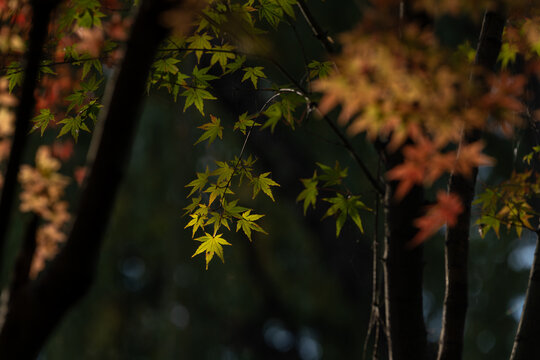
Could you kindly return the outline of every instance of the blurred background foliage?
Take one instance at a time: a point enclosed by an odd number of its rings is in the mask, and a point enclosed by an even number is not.
[[[257,111],[270,95],[240,84],[239,78],[227,78],[215,85],[221,101],[208,104],[207,113],[219,116],[226,127],[223,141],[192,146],[200,135],[201,116],[191,109],[182,114],[183,103],[176,104],[165,93],[152,92],[145,105],[128,172],[119,195],[102,253],[97,280],[89,294],[66,318],[50,340],[40,359],[57,360],[86,359],[206,359],[217,360],[278,359],[361,359],[370,312],[371,290],[371,245],[375,231],[375,214],[364,214],[365,234],[361,234],[349,219],[338,239],[332,219],[320,220],[326,208],[320,205],[303,217],[302,206],[294,201],[303,187],[298,179],[311,177],[318,161],[332,166],[336,160],[349,169],[347,185],[353,192],[362,194],[365,203],[375,208],[375,195],[354,162],[316,117],[310,117],[293,131],[280,123],[273,135],[266,131],[255,133],[248,143],[247,154],[256,155],[258,171],[272,171],[272,178],[282,185],[274,191],[276,202],[261,197],[252,205],[249,191],[242,195],[244,201],[266,215],[261,224],[270,235],[255,234],[251,244],[244,236],[228,237],[233,246],[225,249],[225,265],[215,260],[205,272],[203,257],[191,258],[197,244],[191,240],[191,229],[183,229],[188,220],[182,217],[182,208],[188,205],[186,184],[215,160],[228,160],[239,154],[243,139],[231,130],[236,117],[245,111]],[[521,308],[535,241],[526,234],[519,240],[513,234],[497,239],[491,233],[482,240],[473,227],[470,268],[470,304],[466,335],[465,359],[504,359],[508,357]],[[299,80],[305,75],[303,53],[309,54],[309,59],[325,60],[323,50],[300,17],[295,25],[301,45],[290,26],[282,24],[278,32],[269,34],[276,59]],[[425,243],[425,314],[430,341],[437,342],[440,327],[444,280],[443,237],[439,234]],[[309,5],[322,26],[333,36],[352,27],[361,17],[361,2],[310,1]],[[437,22],[436,28],[440,38],[453,47],[468,38],[474,46],[479,26],[464,19],[444,18]],[[495,169],[482,169],[482,183],[491,181],[512,167],[512,145],[500,138],[492,138],[487,152],[500,160]],[[377,155],[361,136],[351,140],[372,170],[377,168]],[[76,147],[77,158],[66,165],[65,172],[71,174],[75,165],[82,165],[88,140],[82,137]],[[262,63],[269,78],[279,79],[281,75],[268,64]],[[34,145],[53,140],[33,134]],[[77,186],[72,184],[70,194],[75,209]],[[16,240],[12,240],[9,250],[16,252]],[[13,231],[12,239],[20,238],[19,231]]]

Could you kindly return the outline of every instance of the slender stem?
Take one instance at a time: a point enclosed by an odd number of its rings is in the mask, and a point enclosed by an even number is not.
[[[297,4],[302,14],[311,30],[313,34],[321,43],[327,53],[331,54],[335,54],[335,49],[333,40],[322,30],[322,28],[315,19],[307,5],[304,0],[297,0]]]

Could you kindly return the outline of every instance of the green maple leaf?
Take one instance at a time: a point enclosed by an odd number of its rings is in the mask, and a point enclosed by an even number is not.
[[[275,201],[271,190],[271,186],[281,186],[269,177],[270,173],[271,172],[267,172],[257,177],[253,177],[251,181],[253,185],[253,200],[261,190],[262,191],[274,201]]]
[[[227,64],[230,59],[235,59],[236,55],[237,54],[233,53],[234,47],[228,44],[223,45],[214,47],[215,50],[223,50],[219,51],[213,53],[210,61],[211,66],[217,63],[219,63],[221,67],[223,72],[225,72],[227,68]]]
[[[192,203],[184,208],[182,209],[185,210],[187,211],[182,215],[184,216],[193,212],[199,206],[201,199],[200,195],[199,197],[192,197]]]
[[[204,110],[203,112],[204,104],[204,99],[213,100],[218,99],[206,90],[198,88],[189,88],[182,93],[181,96],[186,96],[186,100],[185,105],[183,111],[185,111],[190,105],[195,105],[202,115],[204,116]]]
[[[220,124],[220,119],[210,114],[211,122],[202,125],[197,128],[201,129],[205,131],[195,143],[194,145],[208,139],[210,144],[218,137],[222,140],[223,130],[224,128]]]
[[[476,220],[476,224],[479,225],[479,232],[481,237],[484,238],[487,233],[492,228],[495,232],[498,239],[500,236],[500,225],[501,223],[499,219],[498,219],[494,216],[487,215],[483,215],[478,219]]]
[[[332,69],[332,62],[327,61],[323,62],[320,62],[315,60],[308,64],[308,68],[312,70],[309,71],[309,77],[312,79],[317,77],[322,78],[323,78],[327,77],[330,73]]]
[[[175,58],[168,58],[166,59],[161,59],[154,62],[153,67],[157,70],[161,72],[166,73],[176,74],[179,72],[179,68],[175,65],[181,61]]]
[[[211,43],[210,42],[213,38],[205,32],[206,33],[198,34],[188,38],[187,41],[189,44],[188,48],[195,49],[211,49],[212,47]],[[203,51],[199,50],[195,52],[198,63],[200,62],[200,59],[203,53]]]
[[[8,80],[8,90],[10,94],[13,90],[15,86],[21,86],[24,76],[24,72],[21,67],[19,63],[15,62],[12,62],[7,68],[6,76]]]
[[[196,65],[192,71],[192,77],[194,81],[195,85],[199,86],[200,87],[205,87],[209,86],[209,85],[208,81],[216,79],[218,79],[218,77],[214,75],[208,74],[207,73],[210,68],[211,67],[207,67],[199,69]]]
[[[325,187],[330,186],[337,185],[341,184],[342,180],[347,177],[348,173],[348,168],[342,169],[340,167],[339,162],[336,161],[334,168],[328,166],[321,163],[315,163],[320,167],[323,172],[318,178],[325,183],[322,185]]]
[[[336,237],[338,237],[348,215],[353,220],[361,232],[364,232],[361,219],[358,213],[358,209],[371,210],[364,203],[359,200],[360,196],[350,196],[346,197],[338,193],[335,197],[323,199],[332,204],[323,217],[323,219],[329,216],[337,215],[336,224]]]
[[[303,206],[304,214],[305,215],[310,204],[315,208],[318,192],[317,186],[318,184],[316,171],[311,179],[300,179],[305,188],[298,196],[296,200],[297,202],[303,200],[304,200]]]
[[[263,71],[262,72],[263,67],[258,66],[256,67],[247,67],[243,69],[245,73],[241,81],[243,82],[246,80],[250,79],[254,86],[256,90],[257,88],[257,83],[259,78],[266,78],[266,76]]]
[[[77,143],[80,130],[85,130],[83,131],[91,132],[80,116],[75,117],[69,117],[57,122],[59,124],[64,124],[57,137],[57,138],[62,136],[69,132]]]
[[[264,19],[276,30],[280,22],[283,18],[283,8],[278,5],[275,1],[267,0],[260,0],[259,14],[259,18]]]
[[[285,13],[289,16],[294,19],[295,17],[293,6],[294,5],[296,4],[296,0],[276,0],[278,4],[282,7]]]
[[[204,230],[204,227],[207,217],[206,215],[196,214],[190,214],[191,219],[192,218],[184,228],[193,227],[192,231],[192,235],[193,237],[196,232],[199,227],[200,228]]]
[[[239,116],[239,120],[234,124],[233,131],[238,129],[245,135],[248,128],[251,128],[256,126],[260,126],[261,125],[252,119],[256,116],[254,115],[249,115],[249,117],[247,111]]]
[[[239,214],[248,210],[247,208],[241,206],[237,206],[238,200],[233,200],[235,201],[228,202],[224,199],[222,203],[223,211],[226,214],[232,217],[237,218],[242,218],[241,214]]]
[[[222,238],[222,234],[211,235],[205,232],[205,235],[195,239],[194,240],[198,241],[203,243],[200,245],[192,256],[193,257],[201,253],[205,252],[206,270],[208,270],[208,265],[216,253],[224,264],[223,249],[222,245],[231,245],[229,242]]]
[[[233,175],[234,172],[234,168],[230,166],[227,162],[216,161],[216,165],[219,167],[211,173],[211,175],[216,176],[218,176],[217,183],[223,183],[227,184]]]
[[[246,60],[246,56],[242,56],[244,55],[240,56],[237,56],[234,61],[227,64],[227,70],[223,74],[232,73],[240,69]]]
[[[207,192],[210,193],[208,205],[209,207],[217,197],[223,198],[225,194],[233,194],[233,192],[227,185],[227,183],[219,183],[217,184],[212,184],[203,192]]]
[[[225,226],[229,231],[230,229],[228,222],[228,217],[225,213],[215,212],[210,213],[212,214],[211,218],[207,221],[205,225],[209,225],[214,224],[214,235],[218,231],[221,226],[221,225]]]
[[[270,127],[272,134],[273,132],[275,127],[279,121],[282,117],[282,108],[279,103],[275,103],[271,105],[262,113],[268,117],[268,119],[261,128],[261,130],[266,129],[264,128]]]
[[[514,63],[516,60],[516,56],[519,50],[515,45],[508,43],[503,43],[500,50],[497,61],[501,61],[501,68],[506,69],[509,63]]]
[[[30,132],[31,133],[38,129],[39,127],[41,130],[41,136],[42,136],[50,121],[54,121],[54,116],[50,111],[49,109],[41,109],[39,115],[35,116],[32,120],[34,124]]]
[[[187,187],[192,187],[192,188],[190,192],[187,197],[190,197],[193,193],[197,191],[197,190],[202,191],[205,185],[207,184],[210,173],[207,166],[205,173],[196,173],[197,179],[193,180],[188,184],[184,186]]]
[[[84,79],[93,67],[95,69],[101,74],[102,74],[102,64],[100,60],[101,59],[93,59],[87,54],[86,54],[80,58],[85,61],[83,61],[83,66],[82,79]]]
[[[251,234],[251,230],[252,230],[266,234],[268,233],[259,225],[254,222],[265,215],[251,214],[251,210],[248,210],[243,213],[241,217],[237,222],[237,233],[241,228],[250,241],[252,241]]]

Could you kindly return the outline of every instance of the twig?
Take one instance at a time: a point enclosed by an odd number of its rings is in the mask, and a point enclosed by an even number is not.
[[[330,54],[334,54],[335,52],[334,43],[331,37],[328,36],[326,32],[323,31],[321,27],[315,19],[311,13],[307,5],[304,0],[297,0],[297,4],[303,16],[311,29],[311,30],[315,37],[319,40],[326,51]]]

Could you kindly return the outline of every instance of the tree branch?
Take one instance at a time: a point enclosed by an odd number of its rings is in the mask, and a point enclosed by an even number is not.
[[[0,359],[34,359],[48,336],[65,314],[88,290],[94,277],[102,241],[113,206],[117,191],[127,165],[144,94],[148,73],[159,44],[165,37],[167,32],[160,24],[161,14],[175,3],[168,0],[145,0],[141,6],[131,32],[123,62],[117,74],[111,80],[104,96],[105,107],[101,113],[89,154],[91,171],[84,189],[75,222],[65,245],[61,251],[38,278],[11,295],[10,306],[0,333]]]
[[[42,54],[47,32],[50,16],[55,7],[60,3],[60,0],[34,0],[32,3],[33,7],[32,26],[29,36],[29,43],[27,52],[25,58],[26,63],[19,104],[16,111],[16,126],[13,138],[2,190],[0,202],[0,270],[1,272],[3,261],[3,252],[8,234],[8,229],[10,222],[13,200],[16,193],[17,179],[22,156],[25,147],[31,119],[34,111],[35,102],[34,93],[36,86]]]
[[[474,168],[471,175],[467,177],[454,173],[449,177],[448,192],[459,196],[463,205],[464,210],[459,216],[455,226],[447,228],[445,239],[445,294],[443,310],[442,328],[439,343],[438,360],[462,359],[466,315],[468,303],[468,252],[471,215],[471,205],[474,197],[476,180],[478,169]],[[489,70],[493,70],[497,60],[501,45],[501,37],[505,22],[504,18],[495,12],[487,11],[484,18],[477,48],[475,63]],[[466,134],[462,140],[460,146],[477,141],[481,135],[478,130],[470,134]]]
[[[312,14],[304,0],[297,0],[297,4],[302,14],[309,26],[313,34],[321,43],[324,48],[328,54],[335,54],[334,41],[322,30],[322,28],[315,19]]]

